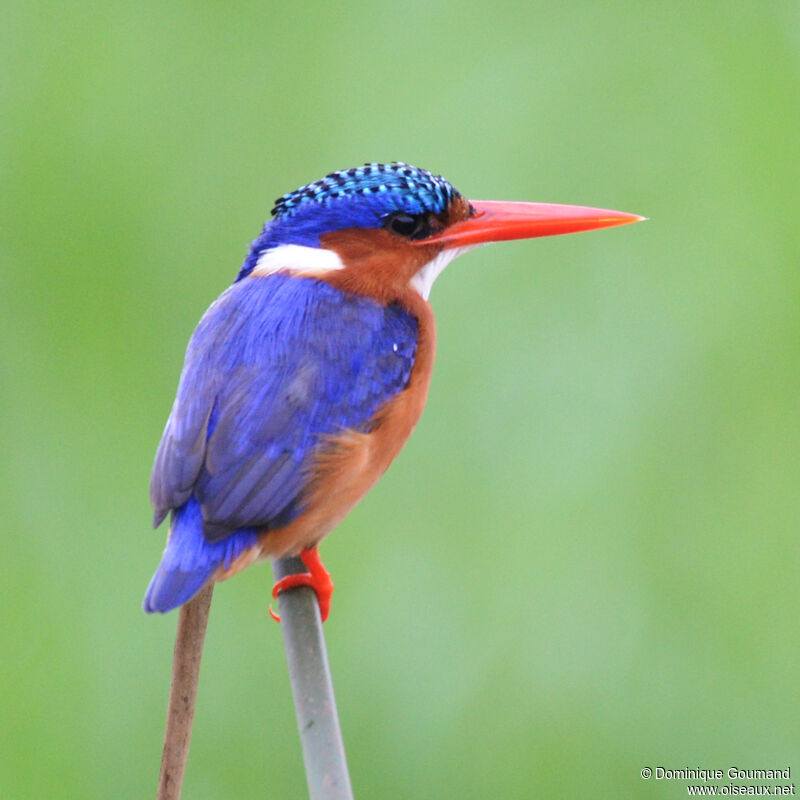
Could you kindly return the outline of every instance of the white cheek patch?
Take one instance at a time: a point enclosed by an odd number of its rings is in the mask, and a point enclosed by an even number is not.
[[[344,265],[338,255],[334,251],[324,248],[318,248],[292,244],[286,244],[267,250],[260,255],[254,268],[250,274],[254,276],[265,276],[280,271],[290,271],[296,273],[318,273],[334,270],[343,269]]]
[[[433,285],[436,279],[444,270],[453,259],[473,249],[480,245],[470,245],[463,247],[443,250],[432,260],[423,266],[411,279],[409,285],[417,291],[427,301]]]

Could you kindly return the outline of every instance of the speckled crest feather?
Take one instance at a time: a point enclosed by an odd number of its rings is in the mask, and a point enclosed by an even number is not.
[[[365,195],[390,193],[403,197],[408,211],[413,214],[428,211],[442,213],[452,200],[461,194],[445,179],[426,170],[401,162],[386,164],[374,162],[355,168],[333,172],[323,178],[284,195],[277,200],[271,214],[275,216],[291,215],[298,207],[308,203],[324,203],[330,200],[350,195]],[[407,208],[408,202],[418,205],[417,211]]]

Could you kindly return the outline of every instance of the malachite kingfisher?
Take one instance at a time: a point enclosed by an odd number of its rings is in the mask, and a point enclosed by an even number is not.
[[[260,558],[299,554],[310,572],[277,582],[273,594],[300,583],[317,591],[323,620],[328,614],[332,584],[316,548],[384,473],[410,436],[424,408],[433,366],[436,333],[429,295],[434,281],[455,257],[483,243],[584,231],[644,220],[638,215],[587,207],[535,203],[468,200],[440,176],[404,163],[375,163],[332,173],[279,198],[260,236],[253,242],[235,281],[208,309],[191,337],[174,403],[156,454],[150,486],[155,527],[171,514],[167,547],[143,599],[145,612],[166,612],[188,601],[208,582],[227,578]]]

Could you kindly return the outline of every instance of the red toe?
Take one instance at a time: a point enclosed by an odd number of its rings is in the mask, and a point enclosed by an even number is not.
[[[300,573],[289,575],[276,582],[272,591],[273,598],[277,598],[279,593],[301,586],[310,586],[317,594],[321,618],[324,623],[330,614],[331,597],[334,586],[330,574],[325,568],[319,556],[318,549],[315,547],[301,551],[300,558],[309,571],[305,573]],[[279,622],[280,618],[270,607],[269,612],[273,619]]]

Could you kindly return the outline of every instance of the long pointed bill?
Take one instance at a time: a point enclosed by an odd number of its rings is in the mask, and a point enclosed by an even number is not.
[[[511,240],[578,232],[621,225],[641,221],[647,218],[635,214],[589,207],[525,202],[471,201],[475,212],[470,218],[454,223],[439,234],[417,241],[421,244],[440,243],[447,249],[489,242]]]

